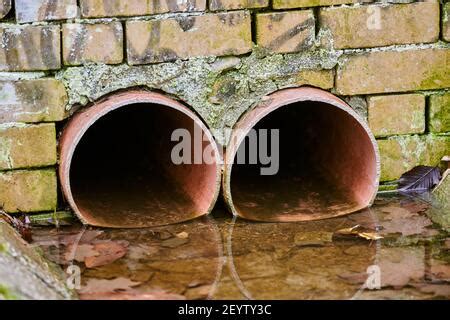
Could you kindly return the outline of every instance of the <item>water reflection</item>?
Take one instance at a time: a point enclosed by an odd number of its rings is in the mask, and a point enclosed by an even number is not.
[[[223,208],[217,208],[211,217],[169,226],[147,229],[98,229],[73,226],[57,229],[35,229],[33,236],[35,243],[43,248],[48,257],[65,268],[77,266],[81,273],[79,293],[82,299],[413,299],[450,298],[450,239],[447,232],[442,230],[429,219],[430,204],[420,199],[396,195],[377,198],[371,209],[343,217],[299,223],[259,223],[231,219]],[[371,240],[354,234],[346,236],[338,232],[357,226],[367,234],[381,236],[381,240]]]
[[[148,229],[94,229],[78,226],[53,232],[49,235],[48,230],[40,230],[34,235],[35,242],[40,244],[52,260],[66,268],[80,267],[81,281],[78,291],[81,299],[206,299],[210,297],[220,276],[223,264],[222,243],[219,230],[211,218],[202,218],[186,223]]]

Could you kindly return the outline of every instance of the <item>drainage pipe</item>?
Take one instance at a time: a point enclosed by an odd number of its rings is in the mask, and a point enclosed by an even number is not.
[[[185,221],[210,213],[215,203],[220,189],[221,169],[220,154],[212,135],[199,118],[184,105],[163,95],[142,90],[133,90],[113,95],[79,112],[72,117],[64,129],[60,142],[60,161],[59,174],[63,193],[70,206],[84,223],[96,226],[132,228],[158,226]],[[202,152],[208,148],[213,160],[207,163],[202,160],[200,164],[172,162],[172,150],[179,141],[171,139],[175,129],[184,129],[194,136],[195,132],[203,133],[203,138],[200,147]]]
[[[259,105],[244,115],[234,128],[226,151],[223,184],[224,198],[234,215],[256,221],[305,221],[329,218],[343,215],[363,209],[372,203],[376,194],[379,182],[379,156],[376,141],[366,124],[352,108],[339,98],[323,90],[307,87],[282,90],[264,98]],[[258,143],[258,156],[256,162],[251,162],[251,142],[256,132]],[[261,150],[261,143],[265,138],[268,142],[265,149]],[[238,155],[242,155],[246,161],[238,161]],[[263,137],[260,129],[267,129],[266,133]],[[278,166],[274,163],[278,154]],[[278,141],[275,137],[278,129]],[[260,157],[268,154],[271,157]]]

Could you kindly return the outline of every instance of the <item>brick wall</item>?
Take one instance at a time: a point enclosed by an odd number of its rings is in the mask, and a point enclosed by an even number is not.
[[[384,1],[356,0],[181,0],[0,0],[0,204],[9,212],[29,212],[52,211],[65,205],[58,198],[56,171],[58,159],[56,150],[58,133],[64,122],[77,108],[119,89],[140,86],[164,91],[184,101],[198,112],[212,129],[220,142],[224,143],[227,137],[221,129],[232,127],[237,119],[265,95],[282,88],[309,85],[322,88],[342,97],[367,120],[379,143],[382,161],[382,181],[395,180],[404,172],[419,164],[436,165],[442,156],[450,153],[450,44],[450,2],[433,0],[423,1],[393,0]]]

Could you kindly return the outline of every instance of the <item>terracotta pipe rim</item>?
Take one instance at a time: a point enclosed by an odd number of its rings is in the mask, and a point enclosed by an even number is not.
[[[220,193],[221,177],[221,156],[216,142],[211,132],[203,122],[200,117],[183,104],[162,94],[141,89],[122,92],[110,95],[94,103],[75,114],[72,117],[65,126],[59,142],[59,154],[60,158],[59,167],[59,176],[64,197],[82,223],[94,226],[104,226],[103,224],[99,224],[84,217],[76,203],[71,190],[70,173],[71,162],[77,146],[84,135],[91,126],[98,120],[107,114],[128,105],[149,103],[168,107],[183,113],[193,120],[203,131],[213,147],[216,155],[216,179],[214,187],[214,195],[210,205],[206,212],[201,212],[193,218],[208,215],[214,207]],[[67,138],[72,143],[63,143]]]
[[[380,156],[377,142],[367,123],[361,118],[359,114],[350,107],[346,102],[327,91],[312,87],[305,86],[305,87],[282,89],[261,98],[261,102],[252,109],[246,112],[234,126],[231,136],[225,152],[222,185],[224,199],[233,216],[241,217],[251,220],[255,219],[244,217],[237,211],[234,205],[231,190],[231,178],[233,163],[237,151],[243,140],[252,128],[260,121],[272,112],[284,106],[292,105],[297,102],[302,102],[306,101],[319,102],[331,105],[345,111],[353,117],[366,132],[374,147],[374,152],[376,160],[376,178],[373,186],[374,190],[373,194],[366,205],[359,206],[350,210],[345,210],[338,215],[330,216],[329,218],[345,215],[365,208],[372,205],[375,199],[377,193],[381,173]],[[244,123],[246,128],[241,128]]]

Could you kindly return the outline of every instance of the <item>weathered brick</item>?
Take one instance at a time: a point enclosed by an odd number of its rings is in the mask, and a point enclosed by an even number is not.
[[[375,96],[368,98],[368,115],[369,125],[374,135],[378,137],[401,134],[423,133],[425,130],[425,97],[420,94],[405,94],[401,95]]]
[[[434,166],[439,164],[440,160],[444,155],[448,155],[450,151],[450,136],[440,136],[428,135],[426,136],[400,136],[394,137],[384,140],[378,140],[378,142],[381,158],[381,181],[388,181],[398,179],[404,173],[418,165],[427,165]]]
[[[441,95],[433,95],[430,97],[429,118],[429,128],[431,132],[441,133],[446,132],[450,132],[450,93],[446,93]]]
[[[306,7],[325,6],[332,5],[347,4],[358,3],[369,2],[372,0],[273,0],[273,9],[282,9],[297,8]]]
[[[34,170],[28,171],[24,170],[0,172],[0,206],[7,212],[25,212],[54,211],[57,205],[57,183],[55,169],[46,169],[44,170]]]
[[[46,70],[59,69],[61,65],[60,56],[60,27],[55,25],[41,26],[35,26],[29,25],[25,26],[11,25],[6,25],[0,26],[0,71],[27,71]]]
[[[269,4],[269,0],[211,0],[209,4],[209,7],[211,11],[223,10],[229,10],[249,8],[263,8],[268,6]]]
[[[339,94],[350,95],[392,92],[400,92],[414,90],[424,90],[450,87],[450,65],[448,62],[450,58],[450,49],[444,48],[438,49],[427,49],[396,51],[385,51],[346,56],[338,69],[336,81],[336,88]]]
[[[85,17],[102,17],[125,16],[134,16],[155,14],[171,12],[180,12],[203,11],[206,9],[206,0],[154,0],[150,1],[136,0],[81,0],[81,14]]]
[[[0,0],[0,19],[6,16],[9,12],[11,8],[11,0]]]
[[[443,7],[442,22],[442,31],[443,39],[446,41],[450,41],[450,2],[446,2]]]
[[[56,152],[56,132],[54,123],[33,125],[17,124],[13,125],[7,124],[0,126],[0,170],[15,169],[47,166],[55,164],[57,159]]]
[[[53,79],[38,79],[34,80],[12,81],[0,81],[0,123],[13,122],[34,122],[57,121],[63,120],[68,115],[65,109],[68,99],[64,86],[60,81]]]
[[[330,30],[333,38],[333,44],[336,49],[373,47],[384,46],[399,44],[422,43],[436,42],[439,37],[439,15],[440,17],[439,1],[435,1],[406,4],[387,5],[374,5],[355,7],[347,7],[325,8],[320,10],[320,21],[322,27]]]
[[[198,56],[210,56],[237,55],[249,52],[252,48],[250,15],[246,12],[237,11],[221,14],[210,14],[201,16],[183,17],[175,19],[144,21],[128,21],[126,25],[127,51],[128,63],[133,65],[177,60]]]
[[[59,20],[76,18],[78,14],[77,0],[56,0],[58,1],[50,0],[15,0],[15,9],[17,21],[21,23],[38,21]]]
[[[299,86],[307,85],[312,86],[324,89],[329,89],[333,88],[334,84],[334,74],[333,70],[302,70],[295,76],[294,85]]]
[[[315,20],[312,10],[304,10],[300,11],[294,11],[270,13],[258,14],[256,17],[256,28],[257,32],[256,37],[258,45],[272,52],[282,53],[295,52],[300,51],[311,46],[314,40],[315,34]]]
[[[106,24],[82,24],[78,23],[64,24],[62,29],[63,31],[63,60],[65,65],[79,65],[85,63],[92,62],[110,64],[117,64],[123,62],[123,29],[120,21]]]

